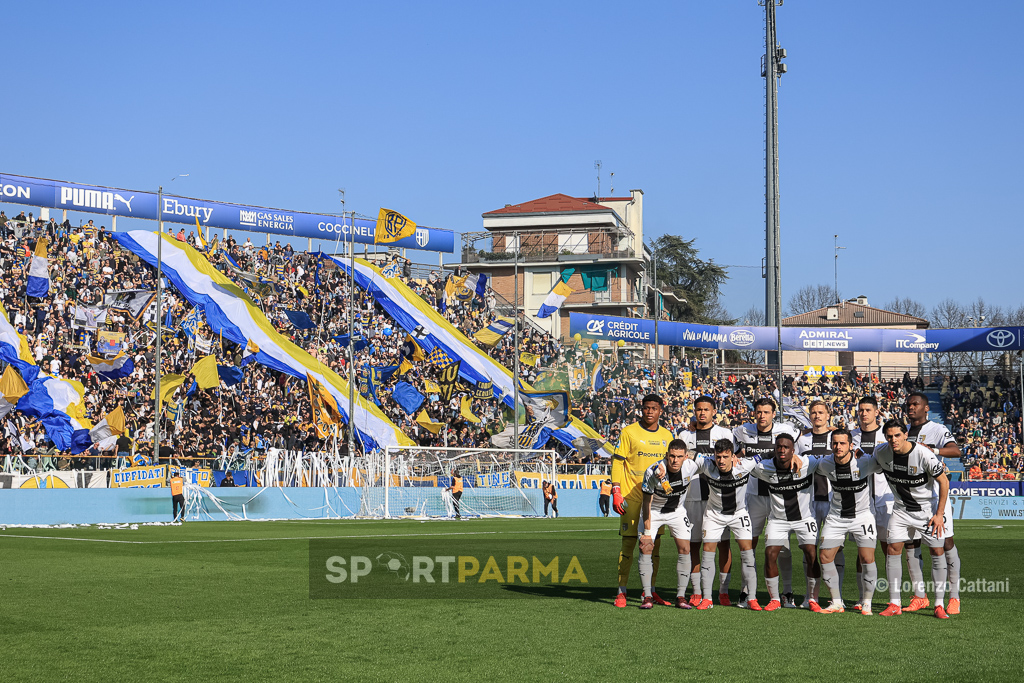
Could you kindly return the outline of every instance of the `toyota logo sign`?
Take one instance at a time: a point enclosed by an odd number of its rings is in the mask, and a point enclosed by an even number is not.
[[[995,348],[1004,348],[1013,344],[1015,340],[1015,334],[1009,330],[1003,329],[996,329],[989,333],[986,338],[989,345]]]

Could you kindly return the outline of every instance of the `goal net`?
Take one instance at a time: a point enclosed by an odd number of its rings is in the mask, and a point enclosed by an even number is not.
[[[366,464],[367,476],[363,479],[360,516],[385,518],[404,517],[434,518],[517,516],[542,516],[544,507],[537,472],[543,472],[550,481],[555,465],[555,451],[481,448],[400,447],[388,449],[369,458]],[[452,490],[455,473],[461,476],[463,489],[460,496]]]

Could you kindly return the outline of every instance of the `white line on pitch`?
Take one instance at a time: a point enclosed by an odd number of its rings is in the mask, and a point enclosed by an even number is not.
[[[408,533],[328,536],[273,537],[265,538],[231,538],[209,539],[142,541],[41,536],[13,534],[0,534],[1,537],[112,543],[131,544],[176,544],[199,543],[251,542],[274,541],[382,538],[434,537],[507,534],[511,532],[497,531],[463,532],[422,534]],[[520,535],[562,533],[584,533],[609,531],[606,529],[569,529],[565,530],[548,530],[528,532],[517,531],[511,533]]]

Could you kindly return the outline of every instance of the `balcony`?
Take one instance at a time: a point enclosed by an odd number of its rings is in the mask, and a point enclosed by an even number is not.
[[[461,262],[467,264],[485,264],[491,266],[509,264],[516,260],[516,253],[520,263],[553,262],[592,262],[600,260],[618,260],[639,258],[633,247],[633,233],[620,229],[566,229],[520,231],[516,233],[508,232],[489,232],[463,233]]]

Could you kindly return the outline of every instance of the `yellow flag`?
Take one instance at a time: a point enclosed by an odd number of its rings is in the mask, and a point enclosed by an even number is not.
[[[126,422],[122,407],[120,405],[112,411],[107,413],[105,417],[108,426],[113,434],[120,436],[125,433]]]
[[[458,276],[450,276],[446,284],[445,289],[446,295],[451,298],[455,298],[457,296],[458,292],[465,288],[464,284],[468,276],[456,277]]]
[[[440,394],[440,389],[438,384],[430,380],[424,380],[424,393],[431,394]]]
[[[28,392],[28,387],[21,375],[19,374],[13,365],[8,365],[0,379],[0,393],[8,403],[15,405],[22,396]]]
[[[417,362],[426,360],[423,350],[411,335],[407,334],[404,341],[403,348],[403,356]]]
[[[415,366],[406,359],[404,357],[401,361],[398,371],[398,375],[401,376],[407,372],[414,369]]]
[[[36,365],[35,359],[24,335],[18,334],[19,344],[18,354],[20,359],[32,365]],[[9,320],[8,313],[2,304],[0,304],[0,315]]]
[[[204,389],[214,388],[218,386],[220,381],[217,369],[217,365],[215,356],[211,354],[201,359],[194,364],[190,372],[194,375],[199,388]]]
[[[199,222],[198,212],[197,210],[196,221],[196,226],[198,239],[204,250],[208,248],[208,244],[203,234],[202,228]]]
[[[460,415],[468,421],[474,423],[480,423],[480,419],[472,413],[472,399],[468,396],[462,396],[460,404]]]
[[[441,428],[445,426],[443,423],[434,423],[424,409],[419,413],[415,419],[415,422],[429,431],[433,434],[438,434]]]
[[[318,438],[326,438],[332,434],[330,427],[341,422],[341,413],[334,398],[321,383],[311,375],[307,375],[307,385],[312,413],[312,422],[315,428]]]
[[[416,224],[398,212],[381,208],[378,217],[375,234],[375,243],[388,243],[398,241],[415,234]]]
[[[35,256],[47,257],[47,251],[48,241],[44,236],[38,239],[36,247],[34,253]]]
[[[161,394],[161,402],[166,403],[175,390],[184,382],[186,376],[174,374],[162,375],[160,384]],[[151,398],[156,399],[156,388],[154,387]]]
[[[520,362],[531,366],[536,367],[539,358],[538,354],[523,352],[520,355]]]

